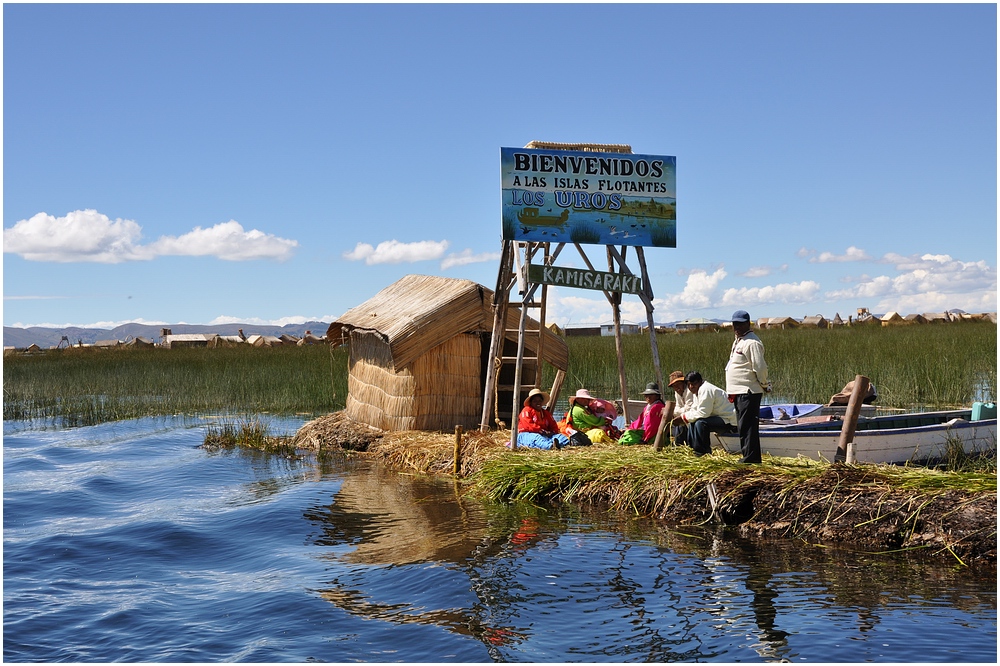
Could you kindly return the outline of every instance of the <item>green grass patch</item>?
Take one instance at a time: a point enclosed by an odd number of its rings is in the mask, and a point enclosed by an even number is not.
[[[769,482],[788,492],[825,475],[832,469],[864,468],[871,484],[884,484],[924,493],[936,493],[953,490],[971,493],[996,491],[995,462],[993,471],[953,472],[916,466],[849,466],[800,458],[776,458],[765,455],[765,464],[749,466],[739,462],[739,457],[716,452],[708,456],[696,457],[688,447],[669,447],[658,453],[647,447],[595,447],[559,454],[550,452],[520,451],[489,459],[471,480],[475,492],[494,501],[519,501],[539,502],[559,498],[565,501],[602,501],[620,509],[634,508],[641,513],[651,509],[660,510],[680,499],[702,492],[706,484],[734,474],[741,475],[741,485]]]
[[[210,448],[246,448],[284,455],[295,455],[295,448],[292,444],[292,438],[288,436],[276,436],[271,434],[269,424],[256,417],[246,417],[233,420],[225,420],[208,426],[205,439],[203,445]]]

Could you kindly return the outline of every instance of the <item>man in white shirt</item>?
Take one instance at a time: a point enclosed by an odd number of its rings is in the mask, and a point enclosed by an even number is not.
[[[700,456],[711,452],[710,433],[731,431],[735,429],[737,422],[736,412],[725,391],[709,382],[704,381],[699,372],[691,371],[685,377],[688,391],[692,393],[692,403],[674,418],[674,423],[686,425],[688,430],[687,438],[695,453]]]
[[[674,390],[675,404],[674,414],[680,414],[692,404],[693,400],[693,395],[688,391],[684,372],[677,370],[669,374],[668,386]],[[687,443],[687,426],[682,424],[671,426],[671,434],[675,445],[683,445]]]
[[[759,418],[760,406],[763,393],[771,391],[763,344],[751,330],[750,316],[745,310],[737,310],[732,317],[735,338],[731,351],[731,355],[726,367],[726,392],[732,400],[737,414],[741,448],[744,463],[761,463],[761,454],[759,434]]]

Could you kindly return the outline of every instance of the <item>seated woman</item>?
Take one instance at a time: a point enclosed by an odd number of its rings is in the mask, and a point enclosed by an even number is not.
[[[595,398],[591,395],[587,389],[579,389],[576,394],[569,399],[570,409],[567,415],[567,420],[571,428],[584,432],[593,443],[615,441],[618,436],[609,436],[609,429],[617,430],[611,424],[613,419],[602,411],[596,413],[595,408],[600,409]]]
[[[559,432],[558,426],[550,411],[544,407],[549,399],[550,395],[536,388],[531,390],[524,402],[524,406],[519,415],[518,426],[517,445],[521,446],[548,450],[553,448],[558,449],[567,444],[568,440],[567,436]]]
[[[652,443],[655,439],[656,434],[662,418],[664,403],[661,397],[659,387],[656,382],[650,382],[642,393],[647,403],[641,414],[630,424],[630,428],[619,441],[624,444]]]

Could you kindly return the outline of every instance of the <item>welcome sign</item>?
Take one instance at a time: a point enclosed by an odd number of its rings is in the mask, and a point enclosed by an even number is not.
[[[537,242],[563,242],[589,244],[676,247],[676,157],[542,149],[501,148],[502,221],[504,239]]]

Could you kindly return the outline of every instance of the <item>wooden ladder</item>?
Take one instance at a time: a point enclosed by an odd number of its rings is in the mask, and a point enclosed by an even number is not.
[[[549,243],[534,243],[504,240],[497,282],[493,299],[494,321],[488,365],[481,426],[482,431],[488,429],[491,418],[499,428],[508,425],[515,430],[517,416],[520,410],[521,396],[532,389],[541,388],[547,289],[547,285],[529,284],[527,280],[527,264],[532,263],[546,263],[551,261]],[[510,424],[502,423],[501,414],[506,415],[506,410],[501,411],[504,397],[511,400]],[[512,327],[507,323],[512,306],[520,313],[517,328]],[[537,328],[528,328],[529,316],[537,321]],[[527,351],[529,339],[533,342],[533,351]],[[516,352],[510,349],[516,341]]]

